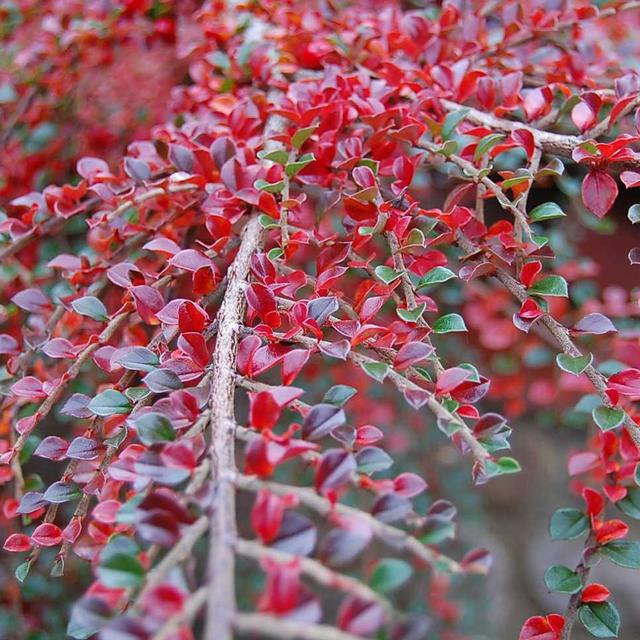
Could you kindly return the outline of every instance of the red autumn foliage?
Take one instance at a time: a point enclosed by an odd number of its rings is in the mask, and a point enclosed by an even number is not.
[[[640,355],[635,294],[592,286],[600,268],[577,242],[583,227],[611,233],[621,189],[640,186],[640,76],[627,68],[640,16],[635,2],[428,2],[422,9],[397,1],[190,1],[22,2],[0,5],[0,31],[8,61],[0,72],[0,291],[0,358],[3,392],[0,404],[0,481],[6,566],[18,558],[0,605],[7,638],[23,627],[42,632],[49,607],[67,603],[51,586],[52,603],[31,608],[24,583],[47,568],[52,584],[74,585],[66,633],[73,638],[184,640],[213,637],[459,639],[487,632],[485,627],[463,632],[467,602],[458,600],[456,580],[491,571],[490,550],[453,542],[458,521],[467,522],[468,496],[450,495],[446,474],[462,467],[473,485],[509,481],[522,465],[509,452],[512,427],[521,417],[576,408],[566,422],[581,427],[583,445],[567,451],[567,506],[549,514],[551,540],[582,539],[583,551],[571,566],[551,565],[543,575],[547,589],[567,597],[562,613],[537,612],[522,623],[519,640],[567,640],[578,623],[595,637],[618,636],[621,620],[607,587],[588,578],[598,560],[640,570],[640,543],[632,540],[627,519],[640,519]],[[448,453],[420,459],[444,442]],[[635,204],[627,218],[640,221]]]

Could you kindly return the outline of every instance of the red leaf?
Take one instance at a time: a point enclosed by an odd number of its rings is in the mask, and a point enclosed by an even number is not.
[[[539,616],[532,617],[526,620],[520,632],[519,640],[560,640],[562,630],[565,625],[565,621],[564,617],[558,614],[551,614],[545,617]]]
[[[39,444],[34,453],[34,455],[56,461],[64,459],[69,445],[67,441],[57,436],[46,436]]]
[[[287,503],[280,497],[262,488],[257,495],[251,513],[251,523],[254,530],[258,535],[264,544],[268,544],[274,540],[278,535]]]
[[[266,390],[255,393],[249,393],[250,402],[249,419],[249,423],[251,427],[258,430],[271,429],[277,422],[281,414],[281,408],[272,395],[270,391]]]
[[[422,342],[415,341],[404,344],[399,350],[394,360],[394,368],[399,371],[401,371],[429,357],[434,351],[433,347]]]
[[[427,484],[421,477],[413,473],[408,472],[398,475],[394,480],[394,491],[399,495],[410,498],[420,494],[427,488]]]
[[[610,592],[608,588],[601,584],[597,583],[592,583],[583,588],[581,596],[582,602],[604,602],[609,598]]]
[[[38,289],[30,288],[32,289],[25,289],[19,292],[12,297],[11,301],[19,307],[27,311],[35,313],[42,313],[52,308],[52,305],[46,296]]]
[[[611,332],[617,332],[617,330],[609,318],[600,313],[591,313],[586,315],[574,325],[572,331],[576,333],[599,335],[605,334]]]
[[[599,218],[604,217],[612,207],[618,194],[618,188],[615,179],[606,172],[599,170],[591,170],[585,177],[582,183],[582,198],[586,207]]]
[[[330,449],[323,454],[320,465],[316,471],[315,478],[315,486],[317,491],[322,494],[326,494],[336,490],[344,485],[355,471],[357,467],[356,461],[354,457],[350,452],[339,449]]]
[[[47,397],[47,394],[44,389],[41,381],[32,376],[26,376],[11,386],[11,392],[16,396],[24,398],[33,401]]]
[[[600,522],[596,522],[594,528],[598,545],[604,545],[612,541],[625,538],[628,533],[629,529],[628,525],[622,521],[617,519]]]
[[[348,597],[343,601],[338,612],[337,621],[339,628],[342,630],[358,636],[369,636],[375,633],[382,625],[384,621],[384,612],[380,606],[374,602],[367,601],[352,597]]]
[[[51,523],[43,523],[36,528],[31,537],[33,542],[40,546],[49,547],[58,545],[62,540],[62,532],[59,527]]]
[[[446,370],[440,374],[436,384],[436,395],[443,395],[450,392],[460,385],[472,375],[472,372],[468,369],[459,367],[455,367]]]
[[[3,546],[3,550],[10,552],[25,552],[32,548],[33,544],[29,536],[19,533],[15,533],[8,536]]]
[[[640,396],[640,370],[632,368],[624,370],[612,375],[608,381],[608,386],[622,395],[629,396]]]

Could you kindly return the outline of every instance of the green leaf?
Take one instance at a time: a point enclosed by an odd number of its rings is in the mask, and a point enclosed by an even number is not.
[[[279,181],[275,183],[270,183],[263,179],[259,179],[254,182],[254,187],[259,190],[268,192],[273,193],[280,193],[283,189],[285,185],[284,181]]]
[[[124,391],[125,395],[130,401],[134,403],[138,402],[146,397],[150,395],[151,391],[147,388],[142,386],[135,387],[129,387]]]
[[[384,363],[376,362],[365,362],[361,364],[362,369],[372,378],[379,382],[383,382],[387,375],[390,369],[389,365]]]
[[[377,592],[383,594],[388,593],[399,588],[411,577],[413,570],[411,566],[406,562],[402,560],[393,558],[384,558],[377,563],[372,573],[369,583],[372,589]]]
[[[274,162],[279,164],[284,165],[288,162],[289,156],[288,152],[283,149],[276,149],[271,151],[262,151],[257,154],[259,159]]]
[[[80,498],[82,495],[82,491],[79,486],[71,482],[64,482],[60,481],[52,484],[45,492],[43,498],[51,503],[57,504],[61,504]]]
[[[285,255],[284,250],[278,247],[275,247],[269,251],[267,255],[270,261],[276,261],[281,258]]]
[[[115,362],[121,365],[128,370],[146,372],[150,372],[159,366],[160,362],[158,357],[154,352],[147,348],[138,346],[126,350],[123,354],[116,358]]]
[[[219,69],[226,70],[231,67],[231,63],[229,57],[222,51],[219,50],[214,52],[207,56],[208,61]]]
[[[557,275],[550,275],[536,282],[528,290],[530,294],[538,295],[564,297],[568,297],[568,288],[566,280],[562,277]]]
[[[173,371],[169,369],[164,369],[160,368],[148,373],[143,379],[143,381],[150,390],[155,393],[163,393],[182,388],[183,384],[178,375]]]
[[[141,564],[135,555],[120,553],[116,553],[109,556],[101,562],[97,569],[97,573],[100,580],[104,585],[110,588],[137,588],[141,586],[144,580],[145,573]]]
[[[279,228],[279,223],[270,216],[261,213],[258,219],[260,224],[262,228],[266,229]]]
[[[586,368],[593,362],[593,355],[590,353],[586,355],[576,357],[561,353],[556,356],[556,362],[559,368],[568,373],[578,376],[583,373]]]
[[[614,429],[620,426],[624,422],[625,416],[625,412],[621,409],[617,407],[608,407],[601,405],[592,409],[592,416],[595,423],[602,431],[606,431]]]
[[[338,406],[342,406],[352,397],[357,393],[357,389],[344,385],[334,385],[324,395],[323,402]]]
[[[457,127],[465,118],[470,109],[464,108],[448,114],[443,124],[441,132],[441,136],[444,141],[447,141],[452,135]]]
[[[561,565],[552,565],[546,571],[544,577],[545,584],[550,592],[556,592],[568,594],[573,594],[579,592],[582,588],[582,582],[580,576],[568,567]]]
[[[529,217],[531,221],[537,222],[562,217],[566,217],[566,215],[557,203],[553,202],[548,202],[537,206],[530,212]]]
[[[585,534],[589,528],[589,523],[585,514],[577,509],[571,508],[560,508],[553,515],[550,522],[549,529],[550,537],[554,540],[564,540],[575,539]]]
[[[318,124],[299,129],[294,133],[291,139],[292,146],[296,149],[300,149],[303,145],[313,134],[319,125]]]
[[[386,284],[389,284],[395,280],[401,277],[402,274],[396,271],[392,268],[384,265],[380,265],[375,268],[375,275],[382,281]]]
[[[458,149],[458,143],[453,140],[446,140],[442,145],[437,151],[439,153],[445,157],[448,157],[454,154]]]
[[[504,191],[525,182],[531,181],[532,177],[530,173],[525,171],[519,175],[506,179],[502,181],[501,186],[502,190]]]
[[[546,176],[562,176],[564,172],[564,166],[562,162],[557,158],[553,158],[548,164],[538,171],[535,175],[536,180]]]
[[[443,283],[458,276],[449,269],[441,266],[437,266],[431,270],[421,278],[416,287],[418,289],[428,286]]]
[[[95,396],[89,403],[88,407],[90,411],[96,415],[104,417],[119,414],[128,414],[131,409],[129,402],[125,395],[118,391],[110,389]]]
[[[609,543],[601,548],[601,552],[610,560],[614,563],[625,568],[640,569],[640,543],[635,541],[623,540],[617,540]]]
[[[634,224],[640,222],[640,204],[634,204],[629,207],[627,216],[630,221]]]
[[[507,474],[516,473],[521,471],[521,467],[518,461],[511,457],[500,457],[496,462],[496,463],[500,469],[500,474]]]
[[[360,450],[356,456],[357,466],[358,472],[363,474],[370,475],[387,469],[393,465],[393,459],[384,451],[378,447],[368,446]]]
[[[513,458],[509,457],[503,457],[497,460],[487,460],[484,464],[484,471],[487,477],[491,478],[507,474],[516,473],[521,470],[520,464]]]
[[[454,332],[466,332],[467,328],[463,319],[458,313],[451,313],[442,316],[433,323],[432,330],[437,334],[442,334]]]
[[[15,576],[17,580],[21,583],[23,583],[28,575],[32,564],[28,561],[26,561],[17,566],[15,570]]]
[[[634,519],[640,520],[640,488],[636,487],[627,487],[627,495],[622,499],[615,503],[617,507],[630,517]]]
[[[163,414],[156,412],[148,412],[135,419],[134,423],[138,436],[142,443],[148,446],[161,442],[173,441],[176,437],[175,431],[169,419]]]
[[[410,231],[404,241],[403,249],[406,249],[416,247],[424,247],[426,241],[424,233],[421,229],[414,228],[410,230]]]
[[[374,160],[370,158],[361,158],[358,162],[358,166],[366,166],[370,168],[377,177],[379,168],[379,161]]]
[[[401,308],[396,308],[396,312],[398,316],[404,321],[410,323],[417,323],[422,316],[426,308],[426,303],[423,303],[413,309]]]
[[[602,602],[598,603],[586,603],[579,607],[578,616],[584,626],[594,637],[603,638],[617,637],[620,625],[620,617],[616,608],[610,602]]]
[[[86,296],[72,301],[71,305],[74,310],[81,315],[88,317],[100,322],[108,320],[108,313],[106,307],[99,299],[92,296]]]
[[[296,161],[289,163],[285,165],[285,172],[287,176],[292,177],[301,171],[305,167],[312,162],[315,161],[315,157],[312,153],[308,153],[301,156]]]
[[[483,137],[478,143],[475,150],[474,155],[474,160],[477,161],[480,159],[494,147],[498,144],[505,139],[505,135],[500,133],[492,133]]]

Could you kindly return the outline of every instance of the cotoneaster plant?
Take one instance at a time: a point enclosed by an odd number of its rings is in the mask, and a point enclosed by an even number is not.
[[[459,513],[450,501],[430,495],[418,452],[424,442],[446,444],[475,485],[509,480],[521,468],[510,448],[509,420],[542,406],[559,412],[577,405],[569,418],[583,435],[583,449],[568,451],[566,506],[548,515],[550,541],[581,539],[584,551],[543,573],[547,590],[566,595],[566,606],[523,620],[519,640],[568,640],[580,625],[595,638],[618,637],[622,624],[608,587],[590,579],[598,561],[640,570],[640,543],[630,538],[627,519],[640,519],[640,354],[634,322],[638,300],[618,291],[601,294],[587,283],[597,269],[577,244],[581,227],[609,233],[616,228],[609,214],[621,189],[640,187],[640,76],[632,70],[640,3],[424,2],[143,2],[19,2],[0,5],[7,61],[0,75],[3,210],[0,231],[1,326],[0,473],[5,566],[18,559],[5,581],[7,616],[24,616],[37,639],[47,617],[63,615],[67,636],[108,640],[271,638],[312,640],[478,638],[486,629],[463,632],[464,605],[455,606],[455,586],[491,569],[488,550],[452,543]],[[126,74],[133,60],[146,60],[143,76],[156,90],[143,124],[131,104],[141,85]],[[111,96],[123,106],[105,134],[101,111]],[[101,64],[115,59],[121,72],[100,83]],[[30,588],[52,600],[35,608],[27,600]],[[74,592],[73,608],[65,612],[61,583]],[[640,263],[640,249],[631,249],[630,264]],[[628,220],[640,220],[635,203]]]

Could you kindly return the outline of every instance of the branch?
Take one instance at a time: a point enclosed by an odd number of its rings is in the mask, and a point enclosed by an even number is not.
[[[378,593],[362,582],[348,575],[332,570],[314,559],[287,553],[263,545],[257,542],[241,539],[237,539],[236,544],[236,549],[239,554],[259,561],[265,558],[269,558],[281,563],[286,563],[294,560],[298,562],[302,572],[319,584],[332,589],[337,589],[351,596],[378,604],[389,616],[393,613],[390,603]]]
[[[254,634],[257,639],[273,638],[277,640],[363,640],[359,637],[340,630],[332,626],[317,624],[307,624],[264,614],[250,613],[239,613],[234,616],[234,627],[241,633]]]
[[[548,313],[544,313],[539,319],[550,332],[564,353],[573,357],[583,356],[582,350],[571,340],[569,329]],[[528,295],[524,286],[519,282],[507,271],[500,267],[496,267],[495,278],[521,303],[528,299]],[[583,371],[597,392],[604,405],[608,407],[613,406],[606,392],[607,388],[607,379],[595,368],[594,364],[589,364]],[[624,425],[626,429],[636,446],[640,451],[640,427],[625,413]],[[458,244],[468,253],[477,251],[477,247],[473,243],[463,236],[458,236]]]
[[[396,371],[390,365],[387,376],[399,391],[410,390],[424,393],[426,398],[426,405],[436,417],[450,423],[454,423],[458,427],[457,431],[468,446],[475,460],[482,466],[491,456],[475,436],[473,432],[460,417],[450,411],[439,402],[434,393],[422,387]],[[274,334],[279,340],[297,343],[314,350],[321,345],[331,346],[329,342],[316,340],[302,335],[288,336],[286,340],[282,335]],[[381,364],[380,360],[352,351],[350,351],[346,358],[357,365],[370,364]],[[278,298],[279,302],[291,303],[290,301]],[[388,349],[390,353],[395,353],[392,349]]]
[[[589,20],[596,19],[600,19],[620,14],[625,11],[632,10],[640,7],[640,2],[633,0],[634,1],[624,2],[618,6],[610,7],[600,10],[598,14],[585,20],[571,16],[570,18],[560,21],[552,29],[545,28],[542,34],[556,33],[561,31],[568,30]],[[521,46],[530,42],[540,35],[540,31],[534,29],[510,41],[502,39],[496,43],[485,49],[477,52],[476,57],[485,57],[498,54],[499,52],[507,47],[514,47]]]
[[[525,130],[530,132],[534,138],[535,145],[545,152],[556,154],[571,159],[573,150],[585,141],[599,137],[608,131],[611,126],[610,117],[606,118],[581,136],[555,133],[540,129],[523,122],[510,120],[496,116],[462,104],[443,99],[439,102],[449,111],[466,110],[465,120],[491,129],[495,131],[509,134],[516,130]],[[619,116],[626,114],[640,103],[640,100],[635,100],[623,110]],[[640,167],[640,157],[632,161],[625,160],[623,165],[631,167]]]
[[[293,495],[297,497],[300,503],[313,510],[321,516],[328,516],[334,512],[347,517],[359,518],[367,523],[376,537],[395,548],[401,548],[433,567],[451,573],[462,573],[463,569],[458,562],[432,549],[404,531],[391,525],[385,524],[364,511],[339,503],[333,503],[309,489],[265,481],[245,475],[239,474],[236,478],[236,485],[241,489],[255,493],[262,489],[266,489],[279,496]]]
[[[246,302],[244,290],[249,274],[251,256],[260,248],[262,237],[261,227],[257,216],[252,215],[246,225],[238,252],[228,271],[228,285],[218,313],[218,335],[213,357],[212,380],[209,397],[210,415],[210,446],[211,472],[215,497],[215,504],[211,515],[208,572],[210,583],[205,637],[227,640],[232,638],[231,623],[235,605],[235,562],[233,546],[236,537],[235,492],[232,480],[235,473],[234,445],[235,441],[235,429],[234,408],[235,376],[234,371],[240,325],[244,317]]]
[[[582,589],[576,593],[571,595],[564,614],[565,622],[561,635],[560,640],[569,640],[573,626],[575,622],[582,599]],[[580,563],[576,566],[575,573],[579,576],[583,589],[590,573],[590,566],[588,565],[585,557],[589,550],[595,540],[595,536],[592,532],[585,541],[583,554]]]

